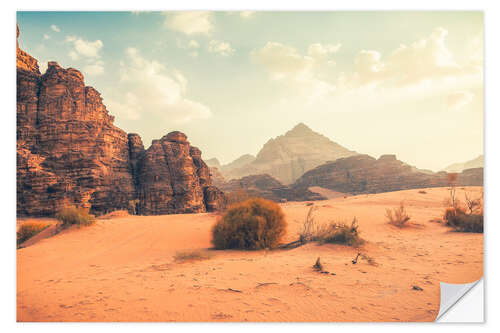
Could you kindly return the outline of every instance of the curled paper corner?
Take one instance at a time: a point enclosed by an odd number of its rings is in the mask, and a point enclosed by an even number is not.
[[[465,284],[452,284],[440,282],[440,309],[435,321],[438,322],[484,322],[483,307],[483,302],[484,298],[483,291],[483,277],[479,280]],[[469,292],[473,289],[476,291],[473,296],[473,298],[467,299],[467,294],[473,294]],[[464,313],[468,314],[469,316],[463,316]],[[477,286],[481,288],[474,288]],[[472,312],[474,315],[471,316]]]

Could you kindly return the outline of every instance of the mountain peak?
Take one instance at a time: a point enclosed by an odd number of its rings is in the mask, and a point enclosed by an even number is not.
[[[302,122],[298,124],[285,134],[288,135],[308,135],[315,132],[306,125]]]

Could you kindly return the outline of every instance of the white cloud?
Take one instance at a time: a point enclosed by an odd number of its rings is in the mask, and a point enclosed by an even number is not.
[[[46,34],[44,34],[43,37],[44,40],[46,40],[50,39],[50,35]]]
[[[214,17],[212,12],[200,11],[185,11],[183,12],[169,13],[165,13],[165,17],[164,26],[171,29],[176,31],[181,32],[187,35],[193,35],[200,34],[209,35],[213,31],[214,27]]]
[[[257,12],[253,11],[242,11],[238,13],[241,15],[239,16],[245,19],[247,19],[252,18],[255,14]]]
[[[60,31],[59,27],[55,25],[51,25],[50,28],[55,32],[60,32]]]
[[[168,69],[165,65],[154,60],[150,60],[143,57],[137,49],[129,47],[126,51],[126,57],[127,61],[121,63],[120,78],[120,83],[117,91],[125,94],[123,98],[119,98],[120,102],[116,102],[117,99],[112,100],[113,109],[111,111],[116,114],[123,113],[123,116],[132,119],[137,119],[148,113],[153,113],[159,115],[172,122],[177,123],[189,122],[194,119],[204,119],[211,116],[211,112],[208,107],[198,102],[190,100],[186,96],[188,85],[187,79],[177,70]]]
[[[408,45],[402,44],[395,50],[383,62],[381,54],[377,51],[371,50],[364,50],[359,53],[355,59],[355,72],[351,79],[351,84],[357,85],[370,84],[388,84],[398,86],[417,85],[425,81],[436,81],[448,79],[454,79],[466,75],[477,74],[477,69],[472,66],[472,58],[470,63],[459,65],[456,61],[452,53],[446,46],[445,41],[448,32],[445,28],[438,27],[426,38],[421,39]]]
[[[326,44],[314,43],[309,46],[308,51],[308,55],[314,58],[320,59],[324,59],[328,58],[331,54],[338,52],[341,46],[341,44],[339,43],[334,45],[332,44]]]
[[[256,62],[266,67],[269,71],[273,79],[282,79],[289,75],[294,75],[303,73],[308,71],[312,68],[314,61],[312,57],[300,55],[296,49],[277,42],[267,42],[265,46],[252,52],[252,56]]]
[[[235,51],[229,42],[225,42],[217,40],[211,40],[209,43],[208,50],[209,52],[218,54],[222,56],[228,56],[232,55]]]
[[[401,45],[385,55],[375,50],[362,50],[354,57],[352,70],[339,73],[328,69],[328,64],[334,63],[333,57],[340,48],[340,44],[311,44],[305,55],[289,46],[274,42],[269,42],[263,47],[253,52],[253,58],[267,69],[272,79],[280,83],[288,102],[293,105],[309,105],[315,103],[315,109],[332,109],[339,110],[372,109],[402,102],[422,100],[439,96],[447,96],[450,109],[460,109],[474,98],[469,94],[464,92],[482,87],[482,36],[470,43],[470,51],[456,58],[446,44],[447,30],[437,27],[429,36],[406,45]],[[456,90],[462,93],[456,95]],[[456,59],[462,59],[461,63]]]
[[[71,43],[73,47],[69,54],[69,55],[73,60],[77,60],[81,57],[92,58],[96,58],[100,57],[100,51],[103,46],[102,40],[96,40],[92,42],[91,41],[83,40],[82,38],[74,36],[69,36],[66,38],[66,42]]]
[[[455,111],[459,110],[461,109],[472,101],[475,95],[468,91],[457,91],[459,92],[454,92],[448,95],[447,98],[447,104],[449,109]]]
[[[127,119],[134,120],[140,119],[143,109],[138,97],[132,92],[127,92],[121,100],[117,101],[113,99],[106,100],[105,102],[107,109],[111,111],[116,114],[120,114],[122,116]]]
[[[104,65],[103,61],[99,60],[98,60],[94,63],[88,64],[83,67],[83,69],[84,73],[88,75],[95,76],[100,75],[104,73]]]
[[[253,60],[266,67],[270,74],[272,80],[283,82],[289,88],[293,89],[293,95],[304,100],[309,104],[318,98],[332,93],[336,89],[335,85],[321,78],[316,69],[326,64],[323,57],[317,58],[307,55],[301,55],[295,48],[276,42],[268,42],[265,46],[252,52]],[[318,47],[313,45],[310,49],[312,53],[318,52]]]

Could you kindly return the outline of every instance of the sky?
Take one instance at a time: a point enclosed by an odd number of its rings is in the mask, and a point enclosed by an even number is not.
[[[216,157],[223,165],[247,153],[255,155],[269,139],[283,134],[301,122],[349,149],[376,157],[385,154],[396,154],[398,159],[420,168],[438,171],[453,163],[467,161],[483,153],[483,13],[475,11],[377,11],[274,12],[270,11],[214,12],[185,11],[181,12],[17,12],[17,20],[20,30],[19,46],[39,60],[41,71],[45,71],[48,61],[56,61],[62,66],[76,68],[84,74],[86,83],[99,91],[108,110],[115,118],[115,125],[130,133],[139,133],[146,147],[170,131],[179,130],[185,133],[191,143],[202,150],[204,159]]]

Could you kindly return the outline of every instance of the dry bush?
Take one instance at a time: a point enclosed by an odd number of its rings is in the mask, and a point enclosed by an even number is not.
[[[214,254],[208,251],[198,250],[188,250],[184,251],[180,251],[175,254],[174,259],[177,262],[195,261],[206,260],[211,258],[214,257]]]
[[[392,209],[394,210],[388,209],[386,209],[386,216],[388,223],[392,224],[399,227],[404,227],[411,217],[407,214],[405,207],[403,202],[401,202],[399,207]]]
[[[212,230],[212,242],[216,249],[254,249],[276,248],[286,231],[287,224],[283,213],[280,206],[275,202],[259,198],[254,198],[230,206],[222,217],[217,221]]]
[[[88,209],[84,208],[78,208],[74,206],[70,206],[63,209],[59,212],[55,216],[57,220],[58,220],[62,223],[62,227],[68,227],[72,225],[85,226],[92,225],[95,221],[95,216],[90,214]]]
[[[350,226],[344,223],[332,222],[325,224],[319,224],[314,218],[313,214],[319,207],[315,206],[311,206],[303,223],[302,228],[299,234],[299,242],[303,244],[316,241],[322,244],[325,243],[334,243],[352,246],[357,246],[363,243],[363,241],[359,236],[358,226],[356,217],[354,217]]]
[[[450,207],[445,210],[443,218],[447,226],[452,227],[455,231],[462,232],[483,233],[483,214],[467,214],[463,208],[456,208]]]
[[[483,233],[484,227],[483,197],[472,199],[466,191],[465,194],[465,205],[458,205],[455,201],[455,206],[451,205],[445,209],[443,219],[446,225],[454,229],[455,231],[462,232]]]
[[[309,210],[305,220],[302,226],[302,229],[299,234],[299,239],[300,243],[305,243],[311,241],[313,241],[319,229],[319,225],[318,224],[315,220],[313,214],[314,211],[318,209],[318,207],[316,206],[311,206]]]
[[[17,246],[19,247],[22,243],[36,235],[51,225],[49,224],[38,222],[27,222],[19,226],[17,233]]]
[[[417,192],[420,194],[426,194],[428,193],[424,190],[421,190]]]
[[[327,243],[340,244],[356,247],[360,245],[364,242],[359,235],[360,233],[358,229],[359,227],[356,217],[354,217],[350,225],[345,223],[331,222],[328,224],[320,226],[312,240],[317,241],[321,244]]]

